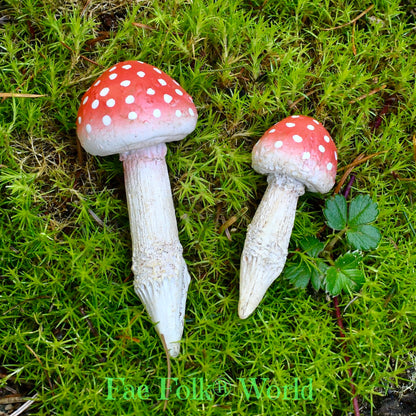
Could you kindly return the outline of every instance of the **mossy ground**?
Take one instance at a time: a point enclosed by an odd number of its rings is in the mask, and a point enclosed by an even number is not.
[[[165,404],[159,393],[168,369],[162,345],[132,287],[130,238],[121,164],[117,156],[102,158],[88,156],[77,144],[74,121],[82,94],[103,71],[120,60],[139,59],[159,67],[175,79],[193,96],[200,116],[195,132],[182,142],[170,144],[167,158],[181,240],[191,276],[181,357],[172,361],[173,385],[165,414],[338,415],[353,411],[347,370],[351,367],[361,404],[370,409],[376,397],[399,385],[415,354],[416,303],[415,266],[416,217],[415,202],[416,39],[415,10],[407,1],[202,0],[186,1],[99,1],[5,0],[0,7],[0,93],[38,94],[42,97],[0,97],[0,250],[0,389],[12,385],[28,396],[38,395],[30,414],[89,415],[160,414]],[[349,361],[345,362],[331,301],[322,293],[295,289],[282,278],[276,281],[255,313],[244,322],[237,317],[239,260],[247,228],[265,188],[267,179],[252,171],[250,150],[266,129],[289,114],[314,115],[330,132],[339,149],[338,180],[357,155],[373,156],[353,170],[356,177],[351,194],[368,193],[379,205],[378,227],[383,231],[380,246],[365,257],[366,283],[359,293],[341,298]],[[300,198],[291,247],[304,235],[316,235],[323,225],[322,208],[325,196],[306,194]],[[109,400],[110,379],[123,378],[125,383],[149,388],[149,397],[123,397],[122,381],[114,379],[114,400]],[[241,381],[259,386],[268,378],[258,399],[254,389],[248,398]],[[304,397],[289,389],[297,380]],[[198,397],[201,382],[210,392]],[[374,5],[353,24],[353,18]],[[283,391],[278,399],[275,384]],[[312,398],[307,386],[312,379]]]

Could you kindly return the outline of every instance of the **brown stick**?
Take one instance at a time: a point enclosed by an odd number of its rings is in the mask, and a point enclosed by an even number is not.
[[[371,10],[374,6],[374,4],[373,4],[355,18],[349,22],[346,23],[336,27],[323,29],[325,31],[329,31],[339,29],[350,25],[356,22],[357,21]]]
[[[376,88],[368,93],[361,96],[356,99],[354,99],[348,102],[348,104],[352,104],[354,103],[362,100],[383,90],[388,86],[385,84],[380,87]]]
[[[12,97],[20,98],[35,98],[44,97],[47,95],[39,94],[34,94],[16,93],[0,93],[0,98],[14,98]]]

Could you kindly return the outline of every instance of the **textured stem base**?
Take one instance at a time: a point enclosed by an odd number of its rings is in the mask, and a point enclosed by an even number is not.
[[[251,223],[248,227],[245,243],[241,259],[240,272],[240,296],[238,312],[241,319],[247,318],[255,309],[263,298],[268,288],[280,274],[285,264],[288,251],[288,247],[295,217],[297,201],[300,195],[304,194],[304,186],[298,182],[285,176],[275,175],[268,175],[268,181],[269,185]]]
[[[145,306],[159,334],[163,334],[169,353],[173,357],[178,356],[180,351],[179,342],[183,334],[186,298],[190,279],[186,264],[182,256],[182,247],[179,241],[175,213],[172,199],[168,173],[165,160],[166,150],[165,143],[121,155],[125,172],[125,181],[131,231],[133,255],[132,270],[134,274],[134,287],[137,294]]]

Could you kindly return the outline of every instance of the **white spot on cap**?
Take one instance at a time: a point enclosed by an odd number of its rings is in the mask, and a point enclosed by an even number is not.
[[[325,142],[329,143],[330,142],[330,138],[326,135],[324,137]]]
[[[292,137],[295,142],[299,143],[303,141],[303,138],[301,136],[297,135],[293,135]]]
[[[110,125],[112,120],[111,121],[111,117],[107,115],[105,115],[102,119],[102,121],[105,126],[109,126]]]
[[[106,105],[109,107],[114,107],[115,103],[115,100],[113,99],[109,99],[108,101],[107,99]]]
[[[190,108],[189,107],[188,111],[191,116],[194,116],[194,111]]]
[[[83,100],[83,101],[84,106],[87,102],[89,98],[89,96],[86,96]]]
[[[114,71],[117,67],[118,66],[116,66],[112,67],[109,71],[110,72]]]
[[[127,70],[130,69],[131,69],[131,65],[129,64],[125,65],[123,65],[122,68]]]
[[[164,101],[169,104],[172,100],[173,99],[172,96],[171,96],[168,94],[164,94]]]
[[[327,170],[332,170],[333,166],[333,164],[332,163],[328,163],[327,166]]]
[[[270,130],[269,133],[273,133],[277,130],[275,129],[274,128]]]
[[[109,79],[114,80],[116,77],[117,79],[118,74],[116,73],[114,73],[110,75],[109,78]]]
[[[94,86],[98,86],[101,82],[101,80],[98,80],[95,84],[94,82]]]
[[[316,129],[315,128],[313,125],[307,125],[307,129],[312,131]]]
[[[130,85],[131,83],[131,81],[129,80],[125,80],[121,82],[120,85],[124,87],[126,87]]]
[[[78,124],[81,124],[82,118],[80,117],[78,117]]]
[[[178,95],[182,96],[183,94],[184,93],[180,90],[179,89],[175,89],[175,91]]]
[[[318,148],[320,152],[324,153],[325,151],[325,147],[321,145],[320,144]]]
[[[159,78],[161,79],[158,79],[158,82],[161,83],[159,84],[163,86],[167,85],[167,82],[163,79]]]
[[[161,111],[159,109],[155,109],[153,112],[153,116],[157,118],[159,118],[161,115]]]
[[[138,74],[137,75],[142,78],[145,76],[145,72],[141,71],[140,71],[136,73]]]
[[[277,149],[281,148],[283,146],[283,142],[281,141],[277,141],[274,143],[274,147]]]
[[[105,96],[108,94],[109,90],[110,89],[106,87],[104,88],[100,91],[100,96],[104,97]]]
[[[180,84],[175,80],[173,80],[174,83],[179,86]]]
[[[89,124],[87,124],[86,126],[86,130],[89,134],[92,130],[91,125]]]
[[[294,116],[290,116],[293,118],[299,118],[299,115],[292,115]]]
[[[134,120],[137,119],[137,113],[135,112],[129,112],[128,117],[130,120]]]
[[[155,67],[153,68],[157,73],[161,74],[162,72],[162,71]]]
[[[155,94],[155,90],[151,89],[153,88],[148,88],[150,89],[147,89],[146,93],[149,95],[153,95]]]
[[[128,104],[132,104],[135,100],[134,96],[132,95],[130,95],[126,97],[125,102]]]
[[[317,120],[313,119],[313,122],[317,124],[318,126],[319,124],[319,122]]]
[[[182,115],[181,111],[180,110],[176,110],[175,113],[175,114],[177,117],[181,117]]]
[[[339,159],[338,158],[337,153],[335,150],[334,155],[335,160]]]
[[[295,127],[295,123],[288,123],[290,122],[286,123],[286,126],[290,128],[293,127]]]
[[[310,152],[304,152],[302,156],[303,161],[304,160],[306,160],[310,159]]]
[[[92,108],[95,109],[99,106],[99,99],[98,101],[97,99],[93,101],[91,105]]]

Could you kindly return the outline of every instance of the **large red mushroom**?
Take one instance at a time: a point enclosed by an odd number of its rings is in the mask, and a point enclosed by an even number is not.
[[[104,156],[118,153],[124,167],[126,193],[129,213],[133,251],[132,267],[135,290],[145,306],[160,335],[164,337],[171,357],[178,356],[180,349],[179,343],[183,332],[186,297],[190,279],[186,264],[182,256],[183,250],[178,237],[177,225],[165,157],[167,148],[165,143],[182,139],[194,130],[197,120],[197,111],[191,98],[179,84],[158,68],[139,61],[126,61],[115,65],[103,73],[83,96],[77,118],[77,134],[84,149],[94,155]]]
[[[271,127],[255,145],[252,154],[252,165],[257,172],[268,175],[268,186],[248,230],[241,259],[240,276],[240,295],[238,311],[242,319],[248,317],[255,309],[261,301],[269,287],[282,271],[285,263],[296,211],[297,199],[306,191],[326,193],[334,186],[337,164],[337,152],[336,147],[327,130],[316,119],[306,116],[295,115],[286,118]]]

